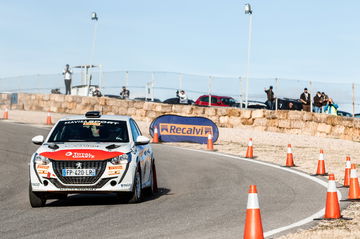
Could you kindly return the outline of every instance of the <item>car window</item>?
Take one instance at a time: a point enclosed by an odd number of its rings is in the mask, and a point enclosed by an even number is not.
[[[134,120],[131,119],[130,122],[131,131],[132,131],[133,140],[136,141],[137,137],[141,135],[141,130],[140,132],[139,128]]]
[[[211,103],[213,104],[217,104],[218,102],[218,98],[214,97],[211,97]]]
[[[70,120],[66,121],[60,121],[56,126],[49,138],[48,142],[129,142],[128,132],[127,125],[126,121],[102,120]]]
[[[203,97],[200,99],[200,101],[205,102],[209,102],[209,97],[207,96]]]

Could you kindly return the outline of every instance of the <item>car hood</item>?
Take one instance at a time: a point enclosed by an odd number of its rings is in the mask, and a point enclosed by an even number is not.
[[[130,152],[131,148],[129,143],[120,143],[115,145],[120,147],[112,149],[107,149],[106,147],[114,143],[86,143],[83,142],[79,143],[61,143],[55,145],[59,147],[54,150],[54,144],[50,143],[45,143],[35,152],[45,157],[55,160],[103,160],[108,159]]]

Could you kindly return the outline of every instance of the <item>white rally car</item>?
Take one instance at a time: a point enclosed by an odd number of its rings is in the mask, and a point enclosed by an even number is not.
[[[30,168],[29,201],[32,207],[41,207],[45,205],[47,199],[54,198],[66,198],[67,194],[80,193],[117,193],[120,201],[138,202],[142,200],[144,189],[150,193],[155,193],[157,189],[156,170],[154,156],[147,137],[141,135],[139,128],[136,123],[131,117],[103,115],[96,111],[91,111],[82,116],[72,116],[61,119],[52,129],[46,139],[41,135],[33,137],[32,142],[36,144],[41,145],[33,155],[29,164]]]

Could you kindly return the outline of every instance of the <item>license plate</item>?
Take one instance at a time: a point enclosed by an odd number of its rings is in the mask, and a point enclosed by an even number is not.
[[[96,169],[62,169],[62,176],[96,176]]]

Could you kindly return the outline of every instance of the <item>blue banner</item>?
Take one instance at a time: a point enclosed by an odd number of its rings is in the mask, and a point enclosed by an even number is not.
[[[219,134],[218,128],[214,122],[207,118],[201,117],[189,117],[174,115],[163,115],[156,118],[151,124],[149,130],[152,137],[154,132],[154,128],[157,127],[159,136],[159,140],[163,142],[191,142],[203,144],[206,144],[208,139],[208,135],[211,134],[213,138],[213,142],[217,141]]]

